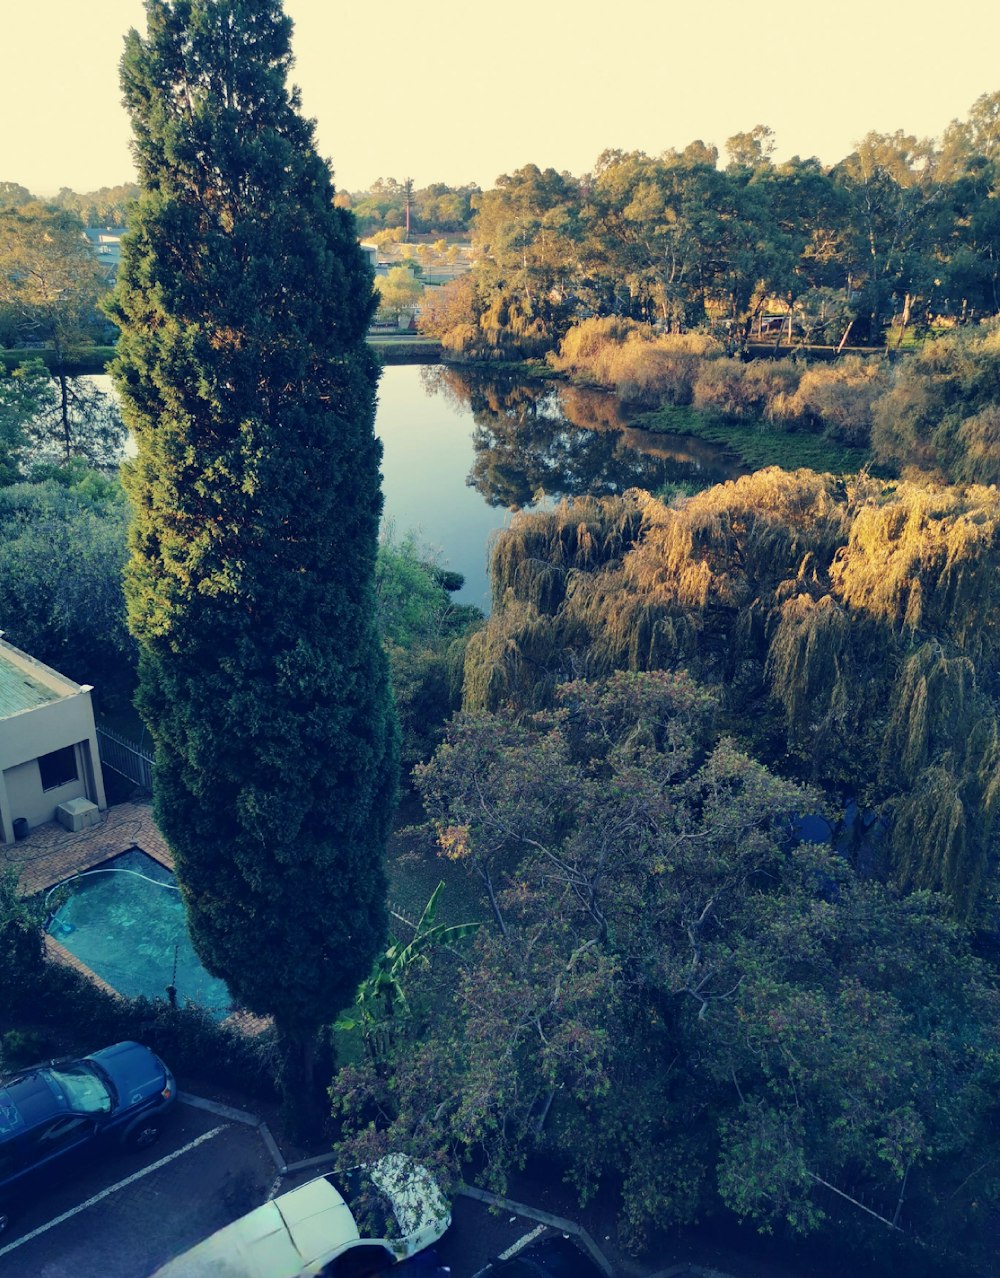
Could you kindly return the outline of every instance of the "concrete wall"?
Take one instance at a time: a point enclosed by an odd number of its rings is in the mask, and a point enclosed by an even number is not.
[[[84,760],[87,743],[77,743],[75,747],[78,775],[76,780],[43,792],[38,763],[33,760],[4,771],[3,781],[12,820],[21,817],[26,818],[30,827],[54,820],[56,807],[67,800],[80,797],[91,798],[87,784],[87,774]]]
[[[63,694],[59,699],[0,720],[0,842],[13,842],[13,819],[23,816],[31,826],[53,820],[56,806],[70,798],[87,797],[103,811],[107,807],[98,749],[90,689],[75,684],[38,663],[30,662],[29,673]],[[70,745],[77,747],[77,781],[43,792],[37,758]]]

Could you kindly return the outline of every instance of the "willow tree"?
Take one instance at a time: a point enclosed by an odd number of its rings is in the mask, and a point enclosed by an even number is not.
[[[125,243],[113,310],[122,330],[114,372],[138,452],[126,475],[135,514],[126,587],[131,628],[141,644],[140,707],[156,743],[155,814],[174,853],[196,950],[242,1005],[273,1018],[289,1040],[307,1048],[316,1028],[350,1003],[385,935],[383,850],[395,789],[396,733],[384,658],[374,627],[373,584],[380,505],[379,446],[373,432],[377,367],[364,342],[374,305],[371,273],[357,244],[352,215],[335,206],[331,172],[313,148],[313,124],[300,116],[298,92],[288,87],[291,24],[277,0],[146,0],[148,34],[128,33],[121,78],[133,126],[142,193]]]

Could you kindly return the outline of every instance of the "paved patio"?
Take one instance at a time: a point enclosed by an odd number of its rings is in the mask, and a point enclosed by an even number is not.
[[[69,832],[55,822],[37,826],[23,840],[0,845],[0,868],[12,866],[18,871],[20,888],[24,894],[30,895],[49,887],[76,873],[93,867],[118,854],[137,846],[168,868],[174,869],[173,858],[153,819],[150,802],[131,801],[110,807],[103,813],[99,824],[79,832]]]

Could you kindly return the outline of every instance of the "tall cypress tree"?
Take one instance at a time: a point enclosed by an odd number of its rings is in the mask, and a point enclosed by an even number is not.
[[[385,935],[384,848],[395,790],[398,747],[385,661],[373,623],[373,579],[380,511],[380,447],[373,430],[377,366],[364,341],[374,304],[371,272],[357,244],[352,214],[334,207],[331,173],[314,149],[312,123],[300,116],[298,92],[288,88],[291,25],[278,0],[146,0],[148,34],[129,33],[121,71],[133,126],[142,193],[126,239],[113,308],[122,330],[113,371],[139,451],[125,478],[135,511],[126,588],[131,626],[141,645],[139,706],[156,743],[155,813],[175,858],[196,950],[242,1005],[273,1017],[288,1037],[305,1045],[318,1026],[350,1002]]]

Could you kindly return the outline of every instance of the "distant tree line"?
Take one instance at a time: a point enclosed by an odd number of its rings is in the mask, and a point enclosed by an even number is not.
[[[1000,170],[1000,92],[980,96],[965,120],[952,122],[938,142],[904,133],[868,133],[849,156],[829,168],[813,158],[775,162],[773,132],[762,125],[728,139],[724,165],[716,148],[697,141],[654,157],[639,151],[606,150],[583,178],[527,164],[474,198],[475,288],[468,297],[453,346],[473,356],[533,355],[553,348],[572,323],[586,317],[616,315],[656,324],[670,333],[708,326],[734,351],[745,347],[768,309],[775,307],[813,340],[879,345],[893,322],[899,331],[941,315],[963,321],[1000,312],[1000,217],[996,195]]]
[[[401,182],[390,176],[379,179],[366,191],[338,195],[336,200],[353,211],[360,235],[369,236],[379,232],[398,228],[416,234],[443,233],[459,234],[468,232],[474,215],[474,201],[481,189],[474,183],[452,188],[441,181],[416,190],[411,178]]]
[[[124,183],[113,187],[104,187],[92,192],[78,193],[67,187],[62,187],[54,198],[44,202],[77,216],[86,227],[110,226],[124,228],[127,220],[128,210],[138,197],[139,189],[135,183]],[[11,181],[0,181],[0,208],[18,208],[31,203],[39,203],[39,198],[21,184]]]

